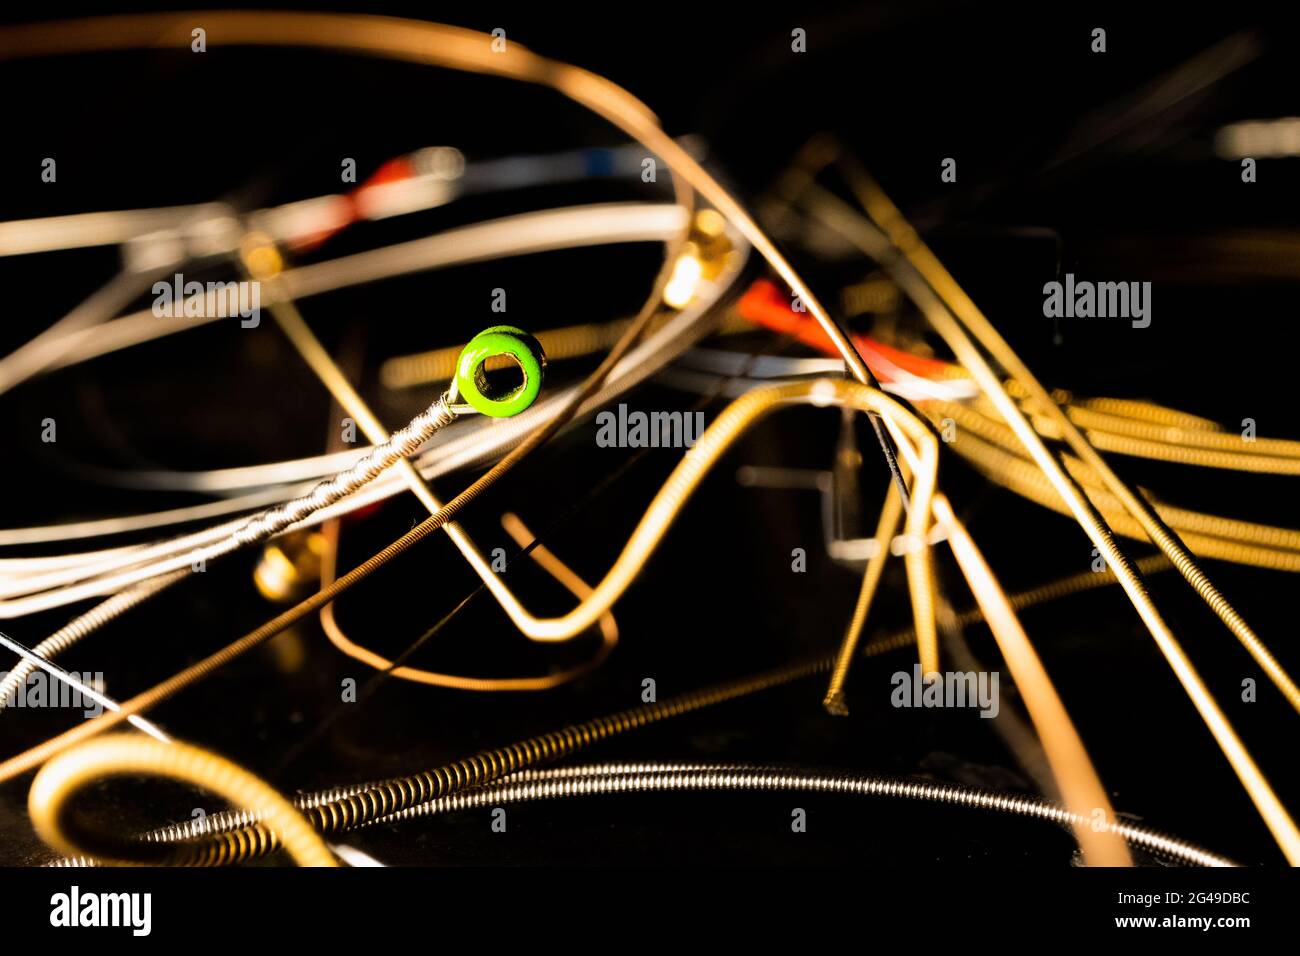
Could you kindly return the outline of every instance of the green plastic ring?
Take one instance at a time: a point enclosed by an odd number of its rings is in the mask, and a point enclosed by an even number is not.
[[[502,325],[486,329],[474,337],[461,352],[457,362],[455,383],[461,398],[479,413],[494,417],[510,417],[521,413],[533,404],[541,389],[546,362],[544,353],[537,339],[517,327]],[[522,373],[523,383],[502,396],[490,396],[485,392],[486,380],[484,369],[487,360],[499,355],[510,355],[518,364]]]

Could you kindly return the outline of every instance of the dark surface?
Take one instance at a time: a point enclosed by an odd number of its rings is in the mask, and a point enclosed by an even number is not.
[[[1210,270],[1160,273],[1151,329],[1078,321],[1054,330],[1041,313],[1041,287],[1057,270],[1105,279],[1150,279],[1186,238],[1262,228],[1295,229],[1296,160],[1262,161],[1253,186],[1207,148],[1221,122],[1300,113],[1291,42],[1275,22],[1257,23],[1261,58],[1204,93],[1173,125],[1144,124],[1140,143],[1122,136],[1047,170],[1086,118],[1250,23],[1227,17],[1141,23],[1120,11],[987,13],[981,5],[847,6],[808,16],[734,10],[563,20],[535,12],[450,16],[610,76],[652,105],[671,132],[705,135],[717,170],[752,198],[814,131],[836,130],[928,231],[935,249],[1046,383],[1090,394],[1147,397],[1234,424],[1255,417],[1261,435],[1300,438],[1290,404],[1295,274],[1227,283]],[[781,413],[746,437],[704,486],[616,612],[624,640],[597,674],[551,694],[479,696],[388,682],[363,705],[339,705],[340,680],[370,675],[333,650],[312,620],[159,709],[154,717],[172,733],[227,754],[289,792],[406,773],[637,703],[646,676],[664,697],[835,648],[854,602],[857,575],[826,560],[814,495],[741,488],[732,478],[741,463],[828,468],[839,424],[833,413],[804,409]],[[204,58],[158,52],[0,65],[0,83],[26,92],[7,103],[8,146],[0,155],[0,219],[234,197],[252,207],[335,190],[339,156],[357,156],[362,177],[390,156],[435,143],[455,144],[473,158],[618,142],[610,130],[554,96],[506,83],[357,59],[215,48]],[[318,454],[330,426],[327,396],[268,319],[255,334],[221,323],[49,376],[0,398],[10,431],[6,526],[167,507],[191,499],[113,491],[89,481],[83,466],[205,468]],[[952,809],[834,798],[681,794],[533,804],[510,809],[508,834],[492,834],[487,810],[353,834],[346,841],[392,864],[945,862],[1069,865],[1073,843],[1050,826]],[[1026,613],[1025,622],[1121,812],[1247,862],[1281,862],[1266,831],[1123,595],[1113,588]],[[891,709],[889,675],[912,661],[898,655],[862,663],[850,681],[850,719],[824,714],[820,678],[612,740],[578,759],[787,762],[1032,789],[978,714]],[[364,392],[390,425],[405,420],[431,397],[384,395],[374,372],[384,357],[462,341],[490,320],[485,289],[508,285],[511,321],[535,329],[620,316],[635,308],[657,263],[655,250],[622,248],[551,254],[423,275],[315,299],[303,311],[329,347],[360,351]],[[601,577],[679,453],[655,450],[600,495],[590,493],[628,454],[595,447],[590,421],[541,451],[463,516],[484,550],[509,545],[495,515],[513,509],[539,531],[577,508],[545,541],[588,582]],[[276,614],[250,586],[251,556],[236,556],[131,614],[65,655],[69,670],[104,670],[109,693],[126,698]],[[1192,656],[1287,803],[1296,801],[1293,718],[1228,634],[1175,578],[1152,585]],[[992,487],[947,457],[942,480],[1009,592],[1087,568],[1092,546],[1076,527]],[[477,584],[448,541],[428,540],[339,602],[339,622],[366,644],[394,656]],[[0,347],[18,345],[102,283],[115,266],[109,251],[0,260],[9,300]],[[411,662],[463,674],[536,673],[589,651],[529,646],[481,596]],[[1287,482],[1114,459],[1122,475],[1182,505],[1289,526],[1300,522]],[[340,236],[318,258],[522,209],[646,193],[632,187],[588,186],[468,202]],[[1300,666],[1292,635],[1294,581],[1281,574],[1210,565],[1211,576],[1293,672]],[[135,782],[104,787],[92,811],[115,825],[142,828],[186,818],[209,797]],[[402,497],[343,527],[343,563],[350,567],[403,533],[422,513]],[[44,860],[24,818],[29,778],[0,786],[0,863]],[[15,711],[0,718],[0,749],[10,755],[67,726],[67,715]],[[570,600],[537,569],[518,562],[509,578],[538,612],[565,610]],[[888,632],[910,619],[900,567],[889,569],[871,631]],[[826,296],[864,273],[861,264],[822,265],[794,249],[793,257]],[[5,623],[5,631],[31,646],[68,619],[60,612]],[[686,408],[695,398],[653,385],[627,399],[633,408]],[[866,429],[861,435],[870,503],[884,487],[883,468]],[[60,158],[58,189],[40,189],[33,171],[46,154]],[[1091,26],[1108,27],[1110,53],[1088,54]],[[809,55],[789,54],[790,26],[809,30]],[[57,446],[35,441],[44,416],[60,422]],[[959,184],[939,183],[939,159],[958,157]],[[809,833],[790,834],[790,807],[809,809]],[[983,660],[998,660],[986,630],[969,634]],[[1239,703],[1242,678],[1260,680],[1260,702]],[[807,574],[790,573],[793,547],[809,553]],[[325,735],[311,736],[338,706],[350,708]],[[448,497],[471,476],[439,481]]]

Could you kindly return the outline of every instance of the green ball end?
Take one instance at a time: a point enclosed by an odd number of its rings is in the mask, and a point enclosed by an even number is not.
[[[511,417],[524,411],[532,405],[541,390],[546,362],[544,353],[537,339],[518,328],[504,325],[487,328],[474,337],[462,351],[457,362],[455,382],[461,398],[478,412],[493,417]],[[522,373],[523,382],[503,396],[489,396],[486,391],[485,363],[497,355],[508,355],[516,361]]]

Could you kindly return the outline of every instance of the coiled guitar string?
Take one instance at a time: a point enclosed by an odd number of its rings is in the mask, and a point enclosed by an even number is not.
[[[1073,827],[1085,823],[1063,806],[1039,798],[955,784],[840,771],[820,771],[795,767],[772,767],[741,764],[683,764],[635,763],[585,765],[565,768],[520,771],[495,784],[441,797],[376,821],[385,824],[470,809],[541,800],[610,794],[703,791],[807,792],[880,797],[948,804],[1012,814]],[[1238,864],[1219,854],[1143,826],[1117,820],[1104,825],[1131,845],[1182,863],[1207,867],[1233,867]]]
[[[489,782],[511,772],[540,763],[555,761],[610,737],[802,678],[825,669],[826,660],[803,662],[665,700],[600,717],[478,754],[422,773],[315,796],[297,796],[292,802],[322,836],[366,825],[380,817],[465,788]],[[163,865],[224,865],[264,855],[279,848],[279,839],[273,829],[245,814],[215,814],[172,828],[165,828],[139,839],[103,834],[84,834],[81,854]],[[189,840],[204,836],[202,843],[176,843],[176,839]]]
[[[333,867],[339,865],[325,843],[296,808],[268,784],[224,757],[180,741],[164,741],[124,734],[114,734],[87,742],[50,760],[35,777],[29,796],[29,813],[37,833],[50,845],[68,852],[78,852],[80,829],[67,812],[69,801],[84,788],[104,778],[132,774],[156,775],[187,782],[215,793],[237,805],[257,808],[291,857],[302,866]]]
[[[457,791],[374,820],[374,825],[393,825],[416,819],[479,808],[545,800],[625,793],[704,792],[802,792],[857,795],[921,801],[1013,814],[1071,827],[1085,822],[1060,805],[1031,796],[962,785],[860,773],[734,764],[651,763],[616,763],[517,771],[496,782]],[[1128,843],[1169,861],[1204,867],[1237,867],[1230,859],[1185,840],[1118,819],[1104,825]],[[61,859],[49,865],[57,867],[95,866],[96,861],[83,856]],[[182,823],[175,833],[193,833],[194,827]]]

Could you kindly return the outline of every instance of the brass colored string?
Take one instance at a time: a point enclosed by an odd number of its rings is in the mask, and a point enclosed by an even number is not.
[[[1113,573],[1107,568],[1100,572],[1084,571],[1011,595],[1008,599],[1015,610],[1021,610],[1118,583]],[[863,649],[864,656],[871,656],[873,647],[886,646],[890,649],[905,646],[914,640],[914,629],[905,628],[886,637],[870,641]],[[1173,568],[1164,556],[1158,553],[1140,558],[1136,563],[1142,574],[1158,573]],[[967,628],[985,621],[981,609],[976,605],[956,613],[955,624],[962,628]]]
[[[1068,509],[1041,475],[1033,472],[1032,465],[984,444],[972,436],[967,436],[959,452],[997,482],[1030,501],[1059,513],[1069,515]],[[1294,552],[1253,545],[1247,545],[1189,531],[1184,534],[1186,541],[1206,558],[1292,573],[1300,572],[1300,556]],[[1098,489],[1086,488],[1089,498],[1102,512],[1116,533],[1135,540],[1148,540],[1140,524],[1117,505],[1108,493]]]
[[[1149,422],[1160,425],[1194,431],[1213,431],[1219,428],[1218,423],[1208,419],[1146,401],[1103,397],[1082,399],[1078,404],[1081,407],[1112,415]],[[1021,397],[1029,397],[1022,391]]]
[[[1240,435],[1223,430],[1218,424],[1160,406],[1102,398],[1071,402],[1068,393],[1058,390],[1053,395],[1071,422],[1083,429],[1097,447],[1132,456],[1196,466],[1258,473],[1295,474],[1300,458],[1300,442],[1266,437],[1247,439]],[[1055,421],[1037,413],[1033,403],[1020,398],[1021,409],[1029,416],[1036,429],[1045,438],[1061,440],[1064,435]],[[981,408],[991,408],[991,403],[982,396],[973,403]],[[1134,406],[1145,406],[1145,411],[1139,415],[1127,414]]]
[[[876,551],[868,560],[862,583],[852,616],[837,655],[823,703],[829,713],[839,716],[846,716],[848,712],[844,689],[852,662],[889,553],[889,543],[893,540],[902,512],[902,502],[895,486],[891,483],[886,493],[875,535]]]
[[[1242,455],[1259,457],[1276,456],[1283,459],[1300,459],[1300,441],[1260,437],[1248,441],[1239,434],[1219,430],[1191,429],[1170,425],[1160,425],[1091,409],[1085,406],[1074,405],[1067,408],[1067,413],[1073,422],[1086,430],[1180,446],[1188,445],[1199,448],[1237,453]]]
[[[66,854],[92,853],[116,863],[114,843],[86,842],[87,831],[72,824],[68,806],[77,793],[105,778],[134,774],[157,775],[185,782],[216,794],[266,820],[266,825],[294,860],[301,866],[334,867],[339,865],[325,843],[299,810],[265,782],[227,759],[196,746],[177,741],[163,742],[151,738],[115,733],[92,741],[60,754],[44,766],[34,780],[29,795],[29,815],[38,834],[48,845]]]
[[[334,615],[334,605],[330,604],[320,612],[322,626],[331,643],[344,654],[392,677],[426,685],[475,692],[521,692],[550,690],[570,682],[600,666],[618,644],[619,632],[613,614],[607,610],[598,620],[602,640],[597,652],[589,659],[571,667],[538,677],[480,678],[447,674],[401,665],[353,641],[338,624]],[[588,599],[593,589],[543,545],[537,544],[530,553],[532,559],[580,600]],[[337,523],[332,521],[325,531],[328,539],[328,547],[322,563],[322,583],[327,584],[333,579],[337,557]],[[526,547],[533,539],[531,532],[517,516],[507,513],[502,516],[502,525],[519,546]]]
[[[1221,426],[1215,421],[1177,409],[1144,400],[1097,397],[1076,399],[1069,391],[1064,389],[1054,389],[1050,395],[1060,405],[1069,405],[1119,417],[1185,430],[1206,432],[1221,431]],[[1006,392],[1018,401],[1025,401],[1031,397],[1028,389],[1012,377],[1003,382]]]
[[[1276,570],[1300,572],[1300,531],[1201,513],[1168,505],[1153,498],[1153,506],[1199,554],[1209,558]],[[961,412],[939,411],[934,415],[960,416],[970,427],[948,446],[988,475],[1023,496],[1061,513],[1068,513],[1048,481],[1032,462],[1020,455],[1020,445],[1009,443],[999,424],[970,411]],[[1126,537],[1147,540],[1141,525],[1124,511],[1118,500],[1101,486],[1100,479],[1078,459],[1068,455],[1063,456],[1068,473],[1083,485],[1090,499],[1101,510],[1116,531]]]
[[[1095,828],[1091,822],[1098,811],[1107,825],[1117,820],[1112,806],[1075,727],[1006,596],[988,564],[943,494],[934,496],[934,513],[986,620],[1013,677],[1038,736],[1066,807],[1076,816],[1074,831],[1088,865],[1130,866],[1132,862],[1125,842],[1108,828]]]
[[[1254,447],[1237,436],[1212,433],[1188,433],[1188,444],[1177,444],[1083,426],[1089,440],[1096,449],[1124,455],[1193,466],[1245,472],[1284,475],[1300,475],[1300,457],[1279,456],[1262,454],[1263,448]],[[1066,434],[1055,419],[1032,413],[1035,406],[1030,406],[1031,422],[1040,435],[1053,440],[1063,440]],[[1190,447],[1194,435],[1199,435],[1199,443],[1221,442],[1233,448]],[[1086,417],[1067,409],[1065,413],[1074,422]],[[1130,425],[1130,431],[1143,431],[1138,425]]]
[[[1052,771],[1068,808],[1082,818],[1099,811],[1107,822],[1115,818],[1106,792],[1067,712],[1002,589],[980,552],[951,508],[946,497],[938,492],[924,499],[930,503],[936,519],[1001,650],[1013,678],[1022,695]],[[1116,835],[1076,824],[1076,836],[1087,861],[1096,865],[1126,866],[1132,864],[1125,844]],[[916,451],[908,441],[898,441],[906,466],[916,471],[922,467]],[[925,539],[914,539],[912,552],[930,553]],[[937,444],[933,435],[926,432],[922,449]],[[928,676],[925,653],[922,646],[921,671]],[[898,419],[885,417],[886,425],[898,428]],[[931,593],[930,624],[935,625],[933,597]],[[914,610],[914,619],[920,624],[921,618]],[[917,494],[914,504],[922,499]]]

